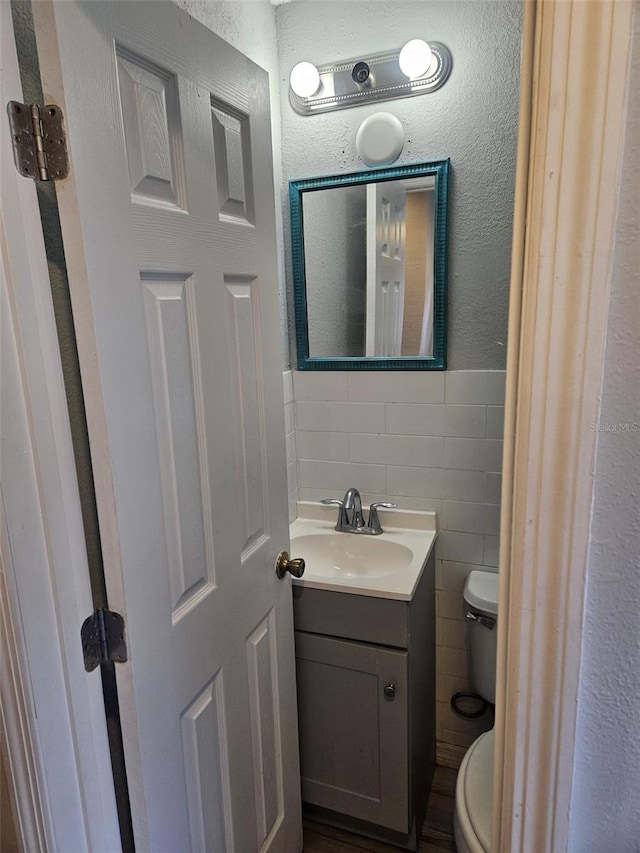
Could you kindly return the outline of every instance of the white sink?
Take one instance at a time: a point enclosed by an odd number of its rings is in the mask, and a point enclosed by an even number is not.
[[[365,577],[372,578],[385,576],[408,568],[413,559],[413,550],[399,543],[385,540],[378,536],[371,536],[363,534],[350,534],[334,531],[297,536],[291,539],[291,552],[304,556],[308,570],[314,574],[333,578],[338,577],[350,579]]]
[[[301,579],[293,579],[293,584],[349,593],[405,600],[411,600],[436,537],[436,513],[398,510],[380,510],[380,518],[384,533],[376,536],[335,531],[336,509],[309,502],[298,502],[298,517],[290,526],[291,556],[305,559],[306,569]]]

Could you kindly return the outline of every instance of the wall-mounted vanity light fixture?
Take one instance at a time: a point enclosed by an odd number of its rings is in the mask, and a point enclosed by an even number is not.
[[[452,68],[452,57],[447,47],[437,42],[428,43],[420,39],[412,39],[399,50],[352,59],[317,67],[309,62],[300,62],[291,70],[289,94],[290,102],[294,110],[303,116],[368,103],[401,98],[432,92],[441,87],[447,80]]]

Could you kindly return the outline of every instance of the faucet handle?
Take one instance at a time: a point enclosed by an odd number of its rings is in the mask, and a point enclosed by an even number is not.
[[[346,530],[349,526],[349,521],[346,510],[344,506],[344,502],[338,499],[330,498],[325,498],[320,501],[321,504],[329,506],[332,505],[338,507],[338,517],[335,529],[340,532]]]
[[[371,503],[369,509],[369,516],[367,526],[368,529],[371,534],[376,535],[383,533],[378,514],[378,509],[381,508],[389,509],[393,508],[397,508],[397,504],[389,502],[377,502]]]

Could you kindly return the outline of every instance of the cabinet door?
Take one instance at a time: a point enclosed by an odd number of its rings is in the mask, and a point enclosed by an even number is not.
[[[296,651],[301,757],[302,798],[306,802],[401,832],[408,832],[409,812],[408,773],[407,652],[317,635],[296,632]],[[384,687],[394,685],[395,696],[385,697]]]

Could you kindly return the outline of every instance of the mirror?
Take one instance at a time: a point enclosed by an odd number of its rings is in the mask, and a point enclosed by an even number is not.
[[[414,165],[372,170],[332,177],[297,180],[289,182],[297,353],[298,369],[440,369],[445,369],[446,317],[446,253],[448,160]]]

